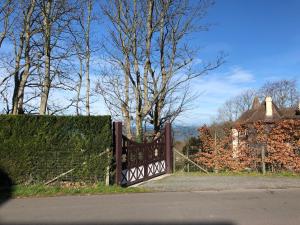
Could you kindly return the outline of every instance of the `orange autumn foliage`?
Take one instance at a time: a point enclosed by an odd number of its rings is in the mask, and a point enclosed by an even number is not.
[[[281,121],[271,122],[259,121],[253,124],[238,124],[234,127],[239,131],[239,144],[238,151],[239,153],[237,158],[232,158],[232,139],[231,130],[227,128],[223,128],[223,133],[227,134],[220,137],[214,137],[209,128],[210,127],[204,126],[199,129],[200,134],[201,148],[200,153],[198,153],[194,160],[212,170],[223,170],[240,171],[250,167],[253,170],[261,170],[262,160],[262,149],[264,149],[265,155],[265,159],[264,161],[268,170],[275,172],[282,171],[287,171],[300,172],[300,120],[292,119],[279,120]]]

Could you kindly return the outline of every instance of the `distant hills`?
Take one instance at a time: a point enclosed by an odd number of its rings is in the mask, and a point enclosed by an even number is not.
[[[199,132],[196,130],[200,127],[196,126],[187,126],[173,125],[173,135],[174,141],[183,141],[188,139],[193,136],[198,136]]]
[[[174,142],[177,141],[183,141],[187,140],[191,137],[197,137],[199,134],[200,133],[196,130],[201,126],[190,126],[174,125],[173,123],[172,127],[173,137]],[[151,133],[152,133],[152,128],[147,126],[147,131]],[[132,130],[134,133],[134,126]]]

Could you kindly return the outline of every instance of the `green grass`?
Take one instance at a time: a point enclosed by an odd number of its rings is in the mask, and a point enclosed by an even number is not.
[[[12,197],[43,197],[50,196],[73,195],[86,195],[105,194],[128,193],[138,193],[147,192],[147,190],[143,188],[135,187],[131,187],[125,188],[118,186],[106,186],[102,184],[82,186],[78,187],[66,187],[55,185],[57,186],[48,186],[41,184],[37,184],[33,185],[19,185],[13,186],[13,192]]]
[[[225,172],[220,172],[216,173],[210,172],[212,173],[207,174],[203,172],[177,172],[176,171],[175,176],[242,176],[261,177],[285,177],[296,178],[300,178],[300,174],[298,174],[290,172],[286,172],[274,173],[268,172],[265,174],[264,174],[257,172],[239,172],[223,171]]]

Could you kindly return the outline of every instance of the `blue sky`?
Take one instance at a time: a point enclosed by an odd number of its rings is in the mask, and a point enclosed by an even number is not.
[[[191,39],[195,45],[202,47],[202,52],[198,55],[199,59],[212,57],[222,50],[228,54],[225,64],[217,70],[193,82],[193,88],[203,93],[193,105],[193,109],[180,118],[178,122],[185,124],[195,124],[208,123],[216,114],[218,109],[226,100],[244,90],[250,88],[258,88],[267,81],[283,79],[297,79],[300,75],[300,0],[288,0],[284,1],[274,0],[216,0],[216,4],[210,9],[204,21],[208,23],[213,24],[209,31],[193,35]],[[299,81],[297,86],[300,88]]]
[[[202,93],[196,101],[191,105],[191,109],[178,118],[176,124],[187,125],[194,125],[198,126],[204,123],[209,123],[216,116],[218,109],[227,100],[245,90],[251,88],[258,88],[268,81],[279,80],[284,78],[289,79],[297,79],[300,75],[300,0],[216,0],[215,5],[209,9],[208,14],[201,23],[208,23],[212,25],[209,31],[192,34],[189,38],[190,44],[201,49],[196,58],[198,62],[209,59],[213,59],[220,51],[224,51],[228,55],[226,59],[226,63],[216,70],[205,76],[193,81],[191,90]],[[105,62],[95,55],[92,60],[91,70],[92,85],[97,78],[98,71]],[[108,112],[103,102],[97,96],[97,100],[92,99],[91,111],[95,114],[107,114]],[[99,38],[96,34],[104,32],[106,24],[103,20],[101,23],[95,26],[94,34]],[[54,100],[58,99],[62,102],[66,101],[69,97],[58,92],[53,98]],[[11,50],[11,46],[7,45],[1,49],[5,52]],[[197,0],[191,0],[192,4],[197,4]],[[300,91],[300,79],[298,85]]]

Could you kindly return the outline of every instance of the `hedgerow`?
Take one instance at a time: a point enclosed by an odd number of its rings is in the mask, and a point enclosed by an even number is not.
[[[216,140],[208,127],[204,126],[199,129],[201,146],[200,151],[195,157],[195,161],[205,166],[211,170],[224,171],[224,170],[239,171],[246,169],[250,169],[253,171],[262,171],[262,165],[263,155],[262,148],[264,151],[264,162],[266,166],[266,169],[272,172],[289,171],[300,173],[300,120],[290,119],[287,119],[274,122],[259,121],[253,124],[240,124],[235,127],[239,132],[239,138],[238,157],[233,158],[232,137],[231,129],[224,128],[222,132],[226,134]]]
[[[16,184],[25,183],[37,183],[44,182],[72,169],[75,169],[66,176],[62,178],[66,180],[90,182],[103,181],[106,169],[110,162],[110,157],[104,152],[112,147],[112,137],[111,120],[110,116],[61,116],[7,115],[0,115],[0,167],[5,170]]]

